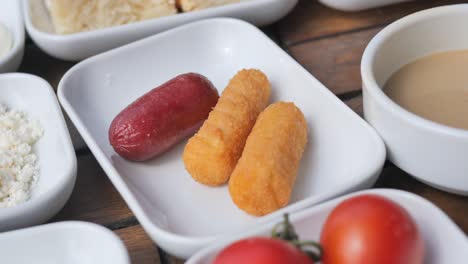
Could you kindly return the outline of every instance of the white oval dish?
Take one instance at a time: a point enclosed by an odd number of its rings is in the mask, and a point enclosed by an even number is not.
[[[380,134],[387,146],[388,152],[388,157],[393,163],[418,179],[440,189],[468,196],[468,163],[466,159],[468,155],[468,131],[450,127],[422,118],[406,110],[391,100],[382,90],[383,85],[393,73],[406,64],[424,56],[438,52],[451,50],[468,49],[468,35],[464,26],[460,26],[468,23],[468,4],[462,4],[435,8],[415,13],[399,20],[386,27],[373,38],[367,47],[362,58],[361,69],[363,84],[364,113],[367,120]]]
[[[240,20],[221,18],[195,22],[93,57],[76,65],[65,74],[59,85],[58,96],[66,112],[109,177],[147,232],[158,245],[172,254],[185,258],[216,239],[276,218],[286,212],[296,211],[342,194],[371,186],[379,175],[385,159],[385,148],[380,138],[366,123],[257,28]],[[235,73],[242,68],[258,68],[266,73],[272,84],[272,100],[293,101],[304,113],[309,125],[309,144],[305,151],[290,206],[264,217],[258,218],[246,215],[232,203],[226,187],[212,188],[196,183],[185,170],[181,157],[185,141],[163,155],[145,163],[129,162],[118,156],[108,142],[108,128],[113,118],[128,104],[151,89],[180,74],[188,72],[197,72],[207,76],[221,92]]]
[[[2,253],[2,263],[21,264],[37,263],[58,264],[100,264],[104,263],[121,264],[130,264],[130,260],[126,249],[123,243],[116,234],[101,226],[94,224],[83,222],[60,222],[3,233],[0,234],[0,250]]]
[[[375,189],[355,193],[329,201],[309,209],[291,214],[290,219],[301,239],[302,240],[308,240],[319,241],[321,230],[329,213],[343,200],[362,194],[373,194],[385,197],[397,203],[404,208],[405,208],[415,221],[424,239],[426,252],[424,264],[430,264],[453,263],[462,263],[468,258],[468,240],[462,230],[452,222],[450,218],[446,215],[438,208],[428,201],[414,194],[398,190],[386,189]],[[277,223],[270,223],[254,230],[248,231],[202,250],[189,259],[185,264],[208,264],[212,262],[217,254],[225,247],[233,242],[243,238],[255,236],[270,236],[272,228]]]
[[[21,2],[17,0],[2,0],[0,3],[0,23],[5,27],[12,39],[12,46],[10,50],[5,54],[0,57],[0,73],[8,72],[12,72],[16,71],[19,67],[23,58],[25,37],[24,25],[21,8]]]
[[[81,60],[88,57],[134,41],[163,31],[174,27],[194,21],[212,17],[231,17],[243,19],[260,26],[270,24],[278,20],[287,14],[296,4],[298,0],[243,0],[238,3],[168,16],[120,26],[66,35],[55,34],[47,11],[42,0],[23,0],[23,13],[25,17],[25,22],[28,33],[37,45],[48,54],[55,57],[66,60]],[[34,13],[29,11],[34,9]]]
[[[392,4],[403,2],[412,1],[410,0],[320,0],[318,1],[332,8],[344,11],[357,11],[362,10],[379,7]]]
[[[32,192],[30,200],[16,206],[5,208],[0,208],[0,231],[10,230],[43,223],[56,214],[63,206],[68,199],[74,186],[76,175],[76,157],[64,119],[54,91],[46,81],[34,75],[15,73],[0,74],[0,103],[4,104],[11,109],[23,111],[31,118],[38,120],[44,130],[44,134],[34,146],[34,151],[37,155],[40,168],[40,173],[38,181]]]

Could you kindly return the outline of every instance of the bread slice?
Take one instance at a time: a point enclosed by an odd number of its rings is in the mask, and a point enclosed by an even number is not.
[[[184,12],[203,9],[216,6],[224,5],[232,3],[237,3],[241,1],[239,0],[177,0],[177,3],[180,9]]]
[[[125,24],[147,19],[170,15],[177,13],[177,9],[175,5],[175,0],[46,0],[46,4],[49,10],[55,29],[56,33],[63,34],[67,34],[97,29]]]

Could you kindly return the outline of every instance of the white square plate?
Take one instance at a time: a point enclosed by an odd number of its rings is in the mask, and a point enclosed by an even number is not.
[[[319,241],[321,230],[329,213],[341,202],[346,199],[363,194],[373,194],[385,197],[395,202],[407,210],[415,221],[422,235],[425,245],[425,264],[458,263],[464,263],[468,257],[468,239],[459,227],[454,224],[441,210],[426,200],[416,195],[403,191],[387,189],[377,189],[356,193],[343,197],[338,198],[320,205],[291,215],[290,219],[302,241],[307,240]],[[270,236],[272,228],[277,223],[271,223],[255,230],[251,230],[242,234],[205,249],[193,256],[186,264],[204,264],[211,263],[220,250],[233,242],[245,237],[260,236]]]
[[[88,57],[134,41],[186,23],[212,17],[232,17],[246,20],[258,26],[267,25],[279,20],[292,10],[299,0],[241,0],[241,2],[232,4],[179,14],[113,27],[90,31],[64,35],[55,34],[52,23],[44,3],[45,0],[23,0],[23,14],[25,18],[25,23],[27,31],[36,44],[48,54],[55,57],[66,60],[81,60]]]
[[[105,263],[114,264],[130,264],[130,260],[126,249],[123,243],[116,234],[101,226],[94,224],[83,222],[60,222],[0,234],[0,247],[2,254],[2,263],[19,264],[29,264],[33,263],[46,264],[101,264]]]
[[[80,63],[67,72],[59,84],[59,98],[64,108],[103,168],[151,237],[165,250],[180,257],[188,257],[203,246],[223,236],[281,216],[286,211],[296,211],[338,195],[371,186],[379,174],[385,159],[385,149],[382,141],[375,131],[257,28],[240,20],[221,18],[202,21],[183,26],[94,57]],[[272,101],[293,101],[304,112],[309,128],[309,143],[304,154],[290,205],[283,209],[264,217],[258,218],[246,215],[232,203],[226,187],[212,188],[197,184],[186,171],[181,158],[185,141],[163,155],[143,164],[125,161],[114,152],[108,141],[108,128],[113,118],[126,106],[144,93],[177,75],[188,72],[198,72],[208,77],[221,93],[231,77],[241,68],[258,68],[266,73],[272,83]]]
[[[7,30],[10,34],[13,42],[12,47],[8,53],[0,57],[0,73],[7,72],[11,72],[16,71],[19,67],[21,63],[24,51],[25,36],[23,19],[21,9],[21,2],[17,0],[0,0],[0,22]]]
[[[39,121],[44,131],[43,135],[34,146],[33,149],[37,156],[40,169],[38,182],[32,191],[30,200],[16,206],[5,208],[0,208],[0,231],[10,230],[40,224],[46,221],[56,214],[63,206],[71,194],[75,183],[77,166],[76,157],[60,107],[52,87],[44,80],[33,75],[18,73],[0,74],[0,103],[6,105],[9,109],[25,112],[28,117]]]

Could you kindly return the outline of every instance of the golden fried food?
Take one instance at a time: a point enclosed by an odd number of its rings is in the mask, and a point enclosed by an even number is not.
[[[279,102],[267,107],[259,116],[247,140],[242,155],[229,180],[229,190],[232,200],[239,208],[252,215],[259,216],[267,214],[287,205],[289,201],[301,158],[307,141],[307,125],[303,113],[293,103]]]
[[[188,142],[185,148],[183,156],[184,163],[187,170],[195,180],[206,185],[215,186],[226,183],[230,176],[241,154],[248,136],[259,114],[268,104],[270,93],[270,84],[265,74],[258,70],[251,69],[249,70],[241,70],[233,77],[219,99],[217,104],[210,113],[208,118],[197,133]]]

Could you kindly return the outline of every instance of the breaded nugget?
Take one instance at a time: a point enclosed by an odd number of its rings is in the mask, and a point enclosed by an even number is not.
[[[307,125],[303,113],[293,103],[279,102],[267,107],[259,116],[247,140],[242,155],[229,180],[229,190],[232,200],[239,208],[252,215],[259,216],[267,214],[287,205],[289,201],[302,155],[307,142]]]
[[[200,129],[188,142],[185,148],[183,156],[184,163],[187,170],[195,180],[206,185],[215,186],[226,183],[234,168],[241,154],[248,136],[259,114],[268,104],[270,93],[270,84],[266,76],[260,70],[241,70],[233,77],[219,99],[214,109],[210,112],[209,116]]]

